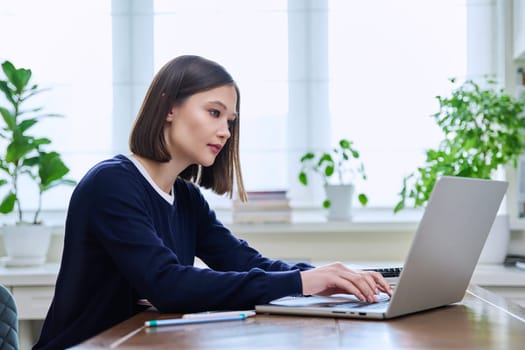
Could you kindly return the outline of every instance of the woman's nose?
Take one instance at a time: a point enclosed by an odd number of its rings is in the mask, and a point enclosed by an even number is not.
[[[228,120],[224,121],[226,122],[221,123],[221,126],[219,130],[219,134],[221,137],[228,138],[232,135],[231,134]]]

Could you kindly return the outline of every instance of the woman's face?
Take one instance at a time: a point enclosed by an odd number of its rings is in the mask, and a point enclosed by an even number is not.
[[[173,161],[178,162],[184,168],[193,164],[199,164],[203,166],[210,166],[214,163],[215,159],[231,135],[229,126],[237,117],[236,109],[237,95],[233,85],[225,85],[192,95],[181,104],[173,107],[167,117],[164,134],[168,149]]]

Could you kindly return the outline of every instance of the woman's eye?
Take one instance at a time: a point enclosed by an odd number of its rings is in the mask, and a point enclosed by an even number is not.
[[[220,111],[219,111],[215,109],[211,109],[210,111],[209,109],[209,112],[212,116],[217,117],[221,116],[220,115]]]
[[[231,129],[235,124],[235,120],[228,120],[228,127]]]

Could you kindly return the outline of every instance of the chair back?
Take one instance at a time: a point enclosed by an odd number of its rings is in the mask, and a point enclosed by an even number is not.
[[[18,335],[18,318],[16,304],[12,295],[8,289],[2,285],[0,285],[0,350],[18,350],[19,346]]]

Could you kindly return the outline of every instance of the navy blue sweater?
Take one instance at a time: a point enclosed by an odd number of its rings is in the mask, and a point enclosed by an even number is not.
[[[171,204],[161,197],[127,157],[120,155],[102,162],[91,169],[75,188],[70,201],[65,228],[64,249],[53,301],[46,317],[40,337],[34,349],[64,349],[87,339],[143,310],[144,306],[137,305],[138,299],[147,299],[161,312],[183,313],[219,309],[236,309],[253,308],[255,304],[268,302],[276,298],[302,292],[299,270],[311,268],[308,264],[291,265],[282,261],[267,259],[232,234],[217,218],[196,186],[179,178],[174,185],[175,202]],[[193,267],[194,257],[199,257],[210,269]]]

